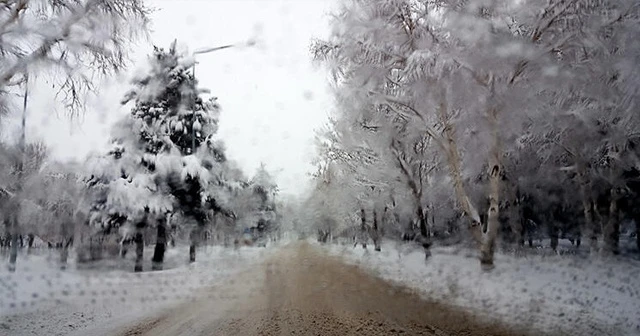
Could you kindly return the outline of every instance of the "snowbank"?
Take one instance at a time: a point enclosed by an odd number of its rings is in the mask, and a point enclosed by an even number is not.
[[[416,290],[424,296],[457,305],[491,318],[498,318],[507,323],[544,332],[554,333],[563,332],[574,335],[640,335],[640,262],[634,260],[597,258],[586,259],[575,256],[538,256],[517,258],[513,256],[496,255],[496,268],[488,273],[481,271],[478,261],[470,251],[457,252],[452,248],[435,248],[432,256],[427,262],[421,249],[391,242],[384,242],[382,252],[375,252],[371,249],[365,250],[360,247],[332,245],[325,248],[332,254],[342,256],[349,263],[356,264],[380,277]]]
[[[57,264],[45,256],[29,255],[20,255],[15,273],[7,273],[6,261],[0,265],[0,334],[23,335],[43,334],[50,335],[67,335],[76,332],[87,334],[81,330],[107,324],[118,323],[139,318],[170,307],[182,302],[195,299],[198,289],[219,282],[259,262],[273,250],[253,247],[241,247],[237,249],[218,247],[199,248],[197,263],[157,272],[131,273],[119,270],[109,271],[72,269],[65,271],[58,270]],[[169,258],[175,258],[176,251],[184,252],[183,260],[187,260],[187,247],[179,250],[170,250]]]

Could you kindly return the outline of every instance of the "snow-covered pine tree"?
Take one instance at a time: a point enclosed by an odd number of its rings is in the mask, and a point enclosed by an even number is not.
[[[194,61],[192,57],[178,51],[174,42],[168,50],[156,47],[149,60],[150,70],[148,74],[135,80],[135,88],[128,93],[122,103],[135,99],[135,105],[132,111],[133,118],[142,121],[139,125],[139,139],[144,142],[147,156],[143,160],[146,167],[152,171],[157,169],[162,178],[162,186],[175,202],[175,210],[180,212],[193,225],[191,237],[190,262],[195,261],[195,251],[207,221],[208,212],[220,212],[230,217],[235,215],[220,206],[222,179],[220,172],[226,160],[222,143],[213,139],[218,128],[219,106],[215,98],[203,99],[202,95],[208,91],[200,89],[191,69]],[[154,262],[162,263],[163,245],[167,235],[162,232],[164,228],[161,224],[158,228],[158,242]]]
[[[177,214],[185,221],[180,224],[182,230],[190,230],[190,262],[195,261],[196,250],[210,215],[220,213],[233,219],[236,214],[227,207],[230,202],[224,173],[227,162],[223,144],[213,138],[218,129],[219,106],[215,98],[204,100],[202,94],[207,92],[198,88],[197,81],[190,70],[194,59],[178,51],[174,42],[168,50],[156,46],[148,61],[148,71],[133,80],[133,89],[125,95],[122,103],[135,102],[131,112],[113,128],[114,149],[97,164],[101,171],[92,182],[96,193],[93,212],[97,213],[98,222],[109,227],[120,227],[124,222],[135,223],[135,242],[141,242],[140,235],[143,229],[153,222],[157,230],[156,247],[152,261],[155,269],[161,269],[166,248],[169,214]]]
[[[123,104],[133,100],[136,102],[130,114],[124,117],[113,127],[112,134],[113,149],[106,155],[91,159],[95,164],[91,170],[92,176],[89,182],[92,202],[90,222],[100,227],[102,231],[108,233],[115,228],[120,228],[124,225],[133,227],[134,237],[123,237],[132,238],[141,246],[143,241],[142,232],[150,220],[156,224],[157,233],[156,244],[153,261],[155,270],[162,268],[167,235],[166,220],[167,213],[173,210],[176,200],[172,194],[169,178],[180,174],[182,153],[184,149],[174,143],[174,139],[179,142],[185,138],[183,134],[186,130],[184,126],[185,113],[178,113],[183,101],[182,84],[193,80],[186,71],[189,65],[179,66],[174,43],[168,52],[156,47],[153,54],[149,59],[150,71],[143,77],[134,79],[135,88],[126,95]],[[141,267],[142,255],[137,255],[136,270]],[[158,160],[162,162],[161,169],[157,169]],[[189,129],[192,123],[188,123]]]
[[[143,232],[149,225],[154,224],[159,227],[164,225],[163,219],[168,212],[172,211],[175,202],[170,193],[166,192],[163,173],[155,169],[155,155],[150,149],[149,143],[145,141],[137,131],[142,121],[134,117],[128,116],[115,125],[113,135],[113,149],[106,155],[90,159],[92,176],[89,180],[89,188],[91,203],[89,222],[105,235],[121,229],[123,233],[123,241],[128,238],[133,238],[136,244],[136,262],[135,271],[142,271],[142,248],[144,239]]]

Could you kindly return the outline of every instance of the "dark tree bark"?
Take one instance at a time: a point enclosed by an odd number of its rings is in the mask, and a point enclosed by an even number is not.
[[[125,258],[128,250],[127,245],[128,243],[125,241],[124,240],[121,244],[121,250],[120,254],[121,258]]]
[[[60,266],[62,270],[66,269],[69,249],[73,246],[74,242],[75,226],[75,222],[73,218],[69,218],[68,220],[62,223],[61,232],[63,239],[63,244],[61,252],[61,256],[60,260],[61,262]]]
[[[163,268],[164,255],[166,250],[167,235],[166,234],[166,227],[164,223],[161,222],[157,224],[157,235],[154,253],[152,260],[152,270],[162,270]]]
[[[366,214],[364,209],[362,207],[361,209],[360,215],[361,219],[361,234],[360,234],[362,241],[362,246],[365,250],[367,246],[366,241]]]
[[[640,216],[636,216],[635,220],[636,228],[636,246],[638,250],[639,253],[640,251]]]
[[[585,164],[578,164],[578,180],[580,184],[580,192],[582,200],[582,204],[584,217],[585,227],[588,237],[591,251],[593,252],[597,251],[598,242],[597,239],[597,225],[594,219],[594,206],[592,196],[592,185],[591,181],[587,175]]]
[[[318,232],[318,241],[322,243],[326,243],[330,234],[330,231],[326,230],[323,230],[319,229]]]
[[[379,252],[380,250],[381,252],[380,237],[378,225],[377,211],[374,208],[373,212],[373,216],[372,231],[371,235],[374,245],[374,250]]]
[[[192,241],[192,242],[189,248],[189,262],[192,263],[196,261],[196,243]]]
[[[416,210],[416,214],[418,218],[419,227],[421,235],[425,238],[429,236],[427,218],[425,215],[423,207],[419,205]]]
[[[10,272],[15,272],[16,268],[16,264],[18,251],[18,246],[19,242],[18,235],[14,233],[11,236],[10,246],[9,269]]]
[[[520,222],[520,229],[521,227],[520,235],[518,239],[517,244],[520,247],[524,247],[525,243],[525,236],[527,233],[526,227],[525,224],[525,220],[522,216],[519,220]]]
[[[557,250],[558,244],[558,229],[555,223],[551,223],[550,225],[549,223],[549,235],[551,244],[551,248],[555,251]]]
[[[620,198],[620,192],[615,188],[611,188],[610,195],[609,215],[604,231],[604,241],[608,252],[616,255],[620,253],[619,248],[619,234],[620,230],[619,211],[618,203]]]
[[[73,246],[73,237],[71,237],[66,240],[61,250],[61,257],[60,262],[61,260],[60,268],[64,271],[67,267],[68,253],[69,249]]]
[[[134,272],[142,272],[143,270],[143,262],[144,240],[143,231],[141,228],[137,228],[134,238],[134,240],[136,247],[136,257],[135,261]]]
[[[523,196],[521,203],[522,218],[521,216],[522,223],[523,233],[522,237],[524,246],[524,242],[525,236],[527,241],[530,248],[533,247],[534,221],[534,213],[532,208],[532,204],[533,200],[527,196]]]
[[[192,263],[196,261],[196,251],[199,244],[200,238],[201,230],[200,226],[198,226],[192,230],[190,236],[189,258],[189,262]]]
[[[514,218],[509,218],[512,225],[512,229],[514,233],[514,239],[516,243],[518,248],[524,247],[525,241],[524,237],[525,233],[525,223],[523,207],[522,202],[523,197],[519,189],[516,187],[515,198],[510,212]]]
[[[10,249],[9,264],[8,268],[10,272],[15,272],[18,252],[19,236],[18,225],[18,221],[17,214],[11,214],[10,225],[10,235],[11,233]]]
[[[416,214],[418,218],[420,232],[421,236],[421,240],[420,242],[425,252],[425,258],[430,258],[431,254],[430,250],[431,242],[429,234],[427,219],[422,205],[418,205],[416,210]]]

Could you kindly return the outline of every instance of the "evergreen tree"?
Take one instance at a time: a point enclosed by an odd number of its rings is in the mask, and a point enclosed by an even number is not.
[[[161,268],[167,238],[166,215],[170,212],[179,212],[191,228],[190,261],[195,261],[195,251],[207,219],[208,211],[221,212],[231,217],[233,213],[223,209],[217,199],[223,191],[222,168],[226,161],[223,145],[212,138],[218,127],[219,107],[215,98],[204,100],[200,95],[206,92],[198,88],[196,80],[190,70],[194,60],[178,52],[175,41],[168,50],[157,47],[149,58],[149,70],[147,74],[133,80],[134,88],[124,97],[123,104],[134,101],[134,106],[130,114],[114,127],[113,134],[115,147],[105,159],[110,162],[100,164],[109,170],[109,174],[102,174],[107,182],[97,202],[102,208],[96,210],[102,214],[109,214],[107,220],[119,226],[124,221],[135,222],[136,232],[141,232],[148,224],[149,219],[153,219],[157,229],[156,250],[154,254],[154,268]],[[116,199],[129,208],[114,211],[109,199]],[[145,191],[151,191],[154,195],[145,195]]]
[[[137,87],[128,94],[125,101],[135,98],[137,103],[132,112],[135,117],[146,120],[141,129],[141,137],[148,143],[150,148],[160,153],[168,148],[173,149],[181,155],[180,162],[170,159],[164,159],[166,184],[170,193],[176,199],[177,207],[185,218],[191,222],[194,227],[191,234],[190,261],[195,261],[195,251],[201,237],[203,227],[207,224],[207,211],[221,212],[229,216],[234,216],[231,212],[224,210],[216,199],[220,195],[214,190],[223,184],[219,173],[226,160],[223,146],[212,138],[218,129],[219,106],[215,97],[205,101],[200,95],[207,91],[198,88],[197,81],[189,70],[193,64],[193,59],[179,53],[174,42],[168,52],[156,47],[150,60],[151,66],[151,74],[136,81]]]
[[[144,240],[143,232],[149,225],[154,224],[158,227],[163,225],[165,214],[173,209],[175,200],[166,190],[166,185],[164,181],[164,173],[155,168],[157,157],[150,148],[149,143],[142,138],[142,132],[136,133],[140,126],[141,120],[128,116],[115,125],[114,130],[113,149],[103,156],[91,159],[93,174],[89,181],[89,189],[92,202],[91,208],[90,223],[98,227],[103,234],[109,234],[124,227],[133,230],[133,237],[122,237],[126,238],[133,238],[137,245],[136,271],[142,271],[142,245]]]

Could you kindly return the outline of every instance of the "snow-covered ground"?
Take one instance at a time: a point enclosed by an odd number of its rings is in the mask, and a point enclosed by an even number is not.
[[[20,255],[15,273],[6,272],[6,260],[0,265],[0,335],[42,335],[97,334],[101,326],[125,323],[157,312],[188,300],[194,299],[200,288],[221,282],[239,272],[261,262],[273,249],[256,247],[241,247],[237,249],[218,247],[204,247],[199,249],[196,263],[189,265],[184,262],[179,266],[165,271],[134,273],[121,270],[110,271],[77,269],[72,262],[69,270],[59,271],[54,255]],[[168,250],[167,260],[188,260],[188,247]]]
[[[383,243],[382,252],[376,252],[370,248],[366,250],[352,245],[327,245],[326,249],[332,254],[341,256],[349,263],[356,264],[382,278],[406,286],[431,299],[441,300],[491,318],[496,318],[509,324],[543,332],[577,335],[640,335],[640,261],[624,258],[585,258],[577,256],[563,255],[518,257],[502,254],[496,255],[496,268],[490,272],[483,272],[472,251],[441,247],[433,249],[433,255],[427,262],[422,251],[414,246],[403,245],[388,241]]]

